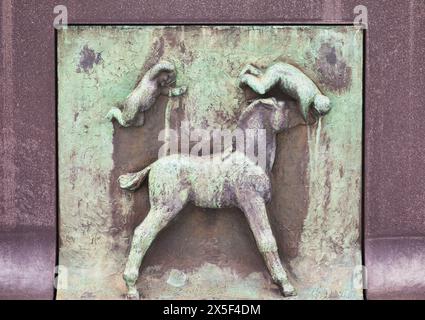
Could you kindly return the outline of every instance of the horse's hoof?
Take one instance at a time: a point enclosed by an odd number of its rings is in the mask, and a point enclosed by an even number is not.
[[[126,298],[128,300],[140,300],[140,296],[138,292],[136,291],[137,292],[127,293]]]
[[[284,297],[289,297],[298,295],[295,289],[290,283],[286,284],[281,287],[281,291]]]

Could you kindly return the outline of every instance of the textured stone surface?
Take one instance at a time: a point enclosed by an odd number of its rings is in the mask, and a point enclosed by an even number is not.
[[[313,127],[298,127],[279,137],[276,163],[272,173],[273,195],[269,213],[283,259],[288,263],[301,298],[361,298],[361,292],[353,288],[352,276],[361,261],[359,240],[361,153],[362,83],[362,33],[351,27],[148,27],[71,27],[58,34],[59,102],[60,263],[70,268],[72,289],[59,291],[59,298],[80,298],[86,294],[98,298],[118,298],[125,293],[121,277],[132,233],[136,225],[143,220],[149,209],[146,185],[133,195],[121,191],[117,183],[120,174],[141,169],[156,160],[161,142],[156,139],[164,124],[164,111],[167,98],[160,97],[157,104],[145,113],[145,126],[138,128],[115,128],[103,117],[115,103],[123,100],[133,88],[138,77],[160,59],[172,60],[176,66],[178,85],[188,85],[188,93],[175,102],[179,108],[172,127],[179,128],[181,119],[187,119],[192,127],[209,128],[234,128],[241,111],[246,105],[244,92],[236,85],[239,72],[247,62],[264,67],[279,60],[295,64],[312,79],[331,100],[333,111]],[[209,288],[190,281],[195,278],[206,279],[203,266],[208,262],[235,279],[250,292],[249,297],[266,298],[280,298],[277,289],[267,290],[260,289],[273,286],[243,216],[237,209],[209,210],[188,206],[157,239],[144,260],[139,281],[141,292],[148,298],[176,297],[175,292],[164,287],[164,291],[152,290],[152,284],[160,273],[149,273],[159,268],[163,274],[174,268],[188,273],[188,285],[184,287],[185,296],[194,298],[214,292],[214,297],[247,297],[243,289],[227,291],[224,279],[216,278]],[[101,53],[102,61],[81,73],[81,55],[88,47],[96,55]],[[245,283],[249,275],[261,273],[252,287]],[[338,81],[342,67],[348,81]]]

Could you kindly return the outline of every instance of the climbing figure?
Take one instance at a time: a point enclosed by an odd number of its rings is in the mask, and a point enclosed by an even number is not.
[[[110,120],[116,119],[120,125],[124,127],[135,126],[142,126],[144,123],[144,112],[150,109],[155,103],[160,95],[172,97],[179,96],[185,93],[187,88],[183,86],[178,88],[173,88],[172,86],[176,81],[176,73],[175,66],[171,63],[166,61],[162,61],[153,66],[143,77],[132,92],[127,97],[123,103],[116,107],[113,107],[108,113],[106,118]]]

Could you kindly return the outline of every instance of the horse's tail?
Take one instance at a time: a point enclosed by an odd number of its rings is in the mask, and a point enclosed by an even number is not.
[[[124,189],[131,191],[134,191],[139,188],[141,184],[145,179],[147,176],[151,168],[150,165],[142,170],[134,173],[130,173],[126,174],[120,176],[118,180],[121,188]]]

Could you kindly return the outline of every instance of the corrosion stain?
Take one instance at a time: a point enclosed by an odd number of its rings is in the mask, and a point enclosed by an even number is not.
[[[89,48],[87,44],[82,48],[82,49],[80,53],[80,60],[76,70],[79,74],[82,70],[83,71],[87,73],[92,69],[95,64],[100,64],[103,60],[100,52],[96,52],[92,49]]]
[[[142,79],[146,72],[159,62],[164,54],[164,38],[162,37],[158,37],[160,38],[156,39],[149,54],[140,71],[140,72],[133,89],[136,88]]]
[[[187,49],[185,44],[184,41],[180,41],[179,44],[179,50],[182,55],[182,60],[183,64],[188,65],[190,65],[194,60],[195,59],[194,54],[192,51]]]
[[[343,166],[340,166],[339,171],[340,178],[342,178],[344,175],[344,170]]]
[[[335,65],[337,61],[336,53],[335,48],[331,48],[331,51],[326,55],[326,59],[329,64]]]
[[[309,180],[307,175],[309,158],[308,133],[306,126],[298,126],[278,136],[277,140],[276,157],[271,176],[272,188],[272,202],[268,205],[269,211],[269,216],[273,230],[278,246],[283,258],[287,263],[298,256],[304,222],[308,214],[309,200]]]
[[[316,61],[316,65],[319,76],[320,81],[330,89],[336,91],[343,91],[350,87],[351,81],[352,71],[345,61],[341,53],[332,44],[328,43],[323,43],[320,48],[318,54]]]
[[[177,35],[181,33],[182,29],[181,25],[180,27],[174,28],[164,28],[163,32],[163,36],[168,45],[173,48],[177,46],[178,44],[178,39]]]

